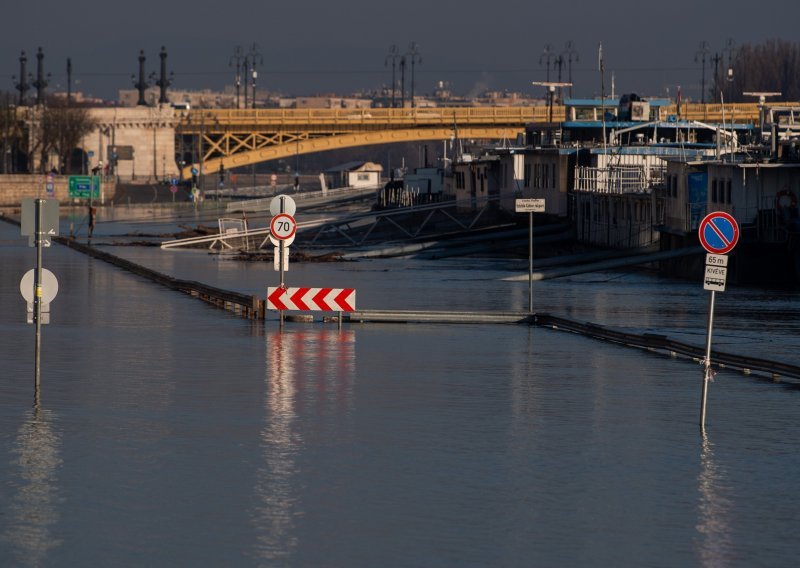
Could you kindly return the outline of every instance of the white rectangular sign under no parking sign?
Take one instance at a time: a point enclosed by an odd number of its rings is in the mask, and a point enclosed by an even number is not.
[[[722,292],[725,291],[727,268],[723,266],[705,266],[704,287],[705,290],[718,291]]]

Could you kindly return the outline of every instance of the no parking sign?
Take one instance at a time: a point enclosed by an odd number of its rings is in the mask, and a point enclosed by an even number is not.
[[[709,290],[711,294],[707,327],[705,359],[703,359],[704,375],[702,390],[700,423],[701,431],[704,431],[707,401],[708,385],[712,377],[711,364],[711,345],[714,314],[715,291],[725,291],[725,286],[727,274],[727,259],[725,255],[735,247],[739,238],[739,228],[737,222],[730,214],[718,211],[710,213],[704,217],[699,226],[698,233],[700,242],[708,253],[706,261],[704,280],[704,289]]]
[[[730,214],[718,211],[708,214],[701,222],[698,230],[700,242],[707,252],[714,254],[725,254],[731,251],[737,244],[739,237],[739,228],[737,222]]]

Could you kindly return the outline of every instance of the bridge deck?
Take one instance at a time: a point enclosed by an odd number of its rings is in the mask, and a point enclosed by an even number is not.
[[[545,105],[534,106],[498,107],[371,108],[363,109],[209,109],[191,110],[184,114],[176,128],[179,137],[199,139],[200,164],[194,165],[205,174],[227,169],[307,153],[366,145],[429,140],[446,140],[455,137],[478,139],[513,139],[524,130],[526,124],[564,122],[566,107],[559,105],[549,108]],[[671,116],[712,123],[758,124],[760,107],[757,103],[727,105],[711,104],[690,104],[666,106],[658,108],[658,120],[667,121]],[[191,175],[192,165],[186,165],[181,174],[185,180]]]

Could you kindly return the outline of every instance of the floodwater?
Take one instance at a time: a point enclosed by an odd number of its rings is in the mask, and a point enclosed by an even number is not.
[[[43,327],[41,403],[33,406],[33,326],[27,324],[18,281],[36,258],[16,227],[0,222],[0,566],[112,565],[117,566],[787,566],[796,563],[800,496],[800,390],[790,385],[722,370],[710,387],[706,437],[698,429],[701,366],[548,329],[508,325],[424,325],[288,323],[281,333],[274,317],[255,324],[56,244],[44,251],[44,265],[58,277],[59,292],[51,307],[51,324]],[[528,283],[499,280],[527,267],[480,259],[440,261],[392,260],[290,265],[287,285],[356,287],[358,308],[483,310],[527,308]],[[699,284],[664,280],[646,274],[614,272],[534,283],[535,310],[635,331],[651,331],[703,345],[709,296]],[[717,296],[714,348],[797,363],[800,336],[798,292],[732,289]],[[174,275],[259,295],[278,281],[270,263],[238,263],[202,252],[116,246],[108,251]],[[110,223],[98,225],[97,238],[129,230]]]

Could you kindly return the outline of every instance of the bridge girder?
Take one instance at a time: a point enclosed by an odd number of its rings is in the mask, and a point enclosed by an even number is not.
[[[190,177],[192,167],[200,167],[204,173],[218,172],[222,165],[227,169],[303,154],[373,144],[450,139],[457,127],[459,138],[491,139],[510,138],[523,131],[525,124],[541,124],[562,122],[565,118],[565,107],[528,106],[524,107],[484,107],[379,109],[199,109],[182,116],[175,128],[182,147],[189,137],[193,148],[199,140],[198,158],[181,170],[183,179]],[[718,117],[725,118],[723,111],[736,116],[737,122],[758,116],[756,104],[718,105],[687,104],[678,109],[674,106],[659,108],[659,120],[666,120],[674,113],[685,119],[711,121]]]
[[[323,136],[313,136],[310,132],[265,134],[253,133],[242,135],[226,133],[218,137],[205,133],[203,137],[205,148],[203,153],[202,173],[207,174],[218,172],[222,166],[227,170],[252,164],[304,154],[369,145],[434,140],[448,140],[454,137],[455,130],[451,127],[440,127],[367,131]],[[524,132],[524,127],[504,126],[492,127],[458,127],[458,138],[479,139],[515,139],[517,135]],[[183,179],[188,179],[191,175],[192,164],[183,168],[181,175]]]

